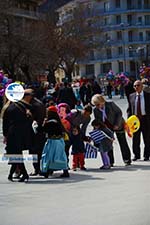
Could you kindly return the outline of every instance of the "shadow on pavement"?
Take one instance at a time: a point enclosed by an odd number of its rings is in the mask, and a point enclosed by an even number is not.
[[[102,178],[95,177],[91,175],[89,175],[86,171],[86,174],[80,174],[70,173],[70,177],[68,178],[59,178],[60,174],[53,174],[55,175],[48,177],[50,178],[46,178],[39,176],[41,177],[30,177],[29,182],[27,183],[32,184],[50,184],[48,183],[54,184],[71,183],[84,182],[82,181],[89,180],[105,180],[102,176]]]

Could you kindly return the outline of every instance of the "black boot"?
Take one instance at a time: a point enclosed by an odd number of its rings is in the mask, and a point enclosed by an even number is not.
[[[20,163],[19,166],[21,175],[22,173],[23,175],[19,180],[18,182],[22,182],[27,181],[28,183],[29,175],[27,173],[24,163]]]
[[[69,178],[70,176],[68,170],[64,170],[63,172],[64,173],[59,176],[62,178]]]
[[[28,182],[29,178],[29,175],[28,174],[24,174],[19,180],[18,182],[26,182],[24,181]]]
[[[13,182],[13,178],[11,174],[9,174],[8,179],[9,181]]]
[[[13,182],[13,175],[16,170],[17,166],[18,165],[14,163],[14,164],[11,165],[10,171],[8,176],[8,180]]]

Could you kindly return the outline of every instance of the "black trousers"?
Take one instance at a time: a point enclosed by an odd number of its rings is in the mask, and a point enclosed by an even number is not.
[[[134,133],[133,138],[133,143],[132,148],[133,146],[133,151],[135,158],[140,159],[141,157],[141,150],[140,146],[141,136],[141,132],[143,136],[144,146],[145,144],[144,149],[144,158],[149,158],[150,156],[150,116],[142,116],[142,118],[140,120],[140,129],[138,131]]]
[[[9,174],[10,175],[12,176],[14,172],[15,173],[16,170],[19,169],[21,175],[27,175],[27,173],[24,163],[13,163],[11,166]]]
[[[34,145],[30,151],[29,150],[30,154],[34,154],[37,155],[37,162],[34,162],[33,165],[35,172],[35,173],[39,173],[40,171],[40,162],[42,154],[43,149],[46,141],[46,138],[44,133],[37,133],[34,138]]]
[[[131,162],[131,154],[129,146],[126,139],[125,132],[124,130],[119,130],[121,131],[116,131],[116,135],[119,143],[122,156],[123,160],[126,164],[126,162]],[[108,152],[108,154],[110,159],[110,163],[113,164],[114,164],[114,158],[113,151],[114,150]]]

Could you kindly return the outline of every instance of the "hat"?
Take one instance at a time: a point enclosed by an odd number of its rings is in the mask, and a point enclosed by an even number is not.
[[[56,107],[52,105],[53,106],[49,106],[48,108],[48,112],[49,111],[57,112],[57,107]]]
[[[66,112],[67,114],[70,113],[71,109],[70,111],[70,106],[66,103],[61,103],[59,104],[58,105],[59,112],[61,107],[62,107],[66,108]]]

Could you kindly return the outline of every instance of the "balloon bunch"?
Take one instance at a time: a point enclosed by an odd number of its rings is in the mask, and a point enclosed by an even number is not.
[[[115,84],[115,86],[120,86],[121,85],[126,86],[128,84],[129,80],[124,73],[123,73],[116,75]]]
[[[3,96],[5,92],[6,87],[11,83],[12,83],[12,79],[10,79],[6,76],[4,75],[3,71],[0,71],[0,96]]]
[[[109,81],[114,81],[115,79],[115,75],[113,71],[112,70],[108,70],[110,71],[106,74],[106,79]]]
[[[150,66],[146,66],[144,63],[141,67],[140,65],[139,73],[140,71],[140,77],[141,79],[145,78],[150,79]]]

